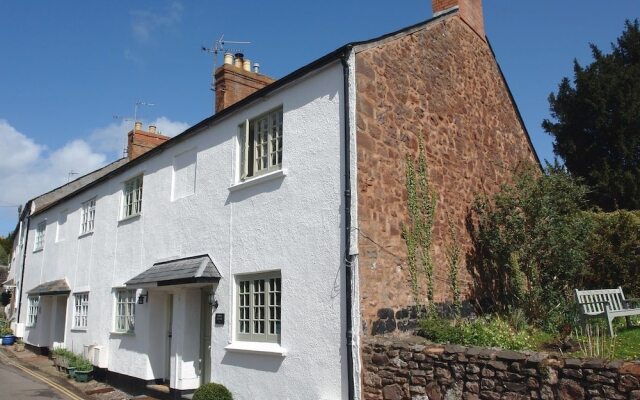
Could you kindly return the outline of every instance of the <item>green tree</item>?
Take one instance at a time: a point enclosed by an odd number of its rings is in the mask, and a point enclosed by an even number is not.
[[[637,18],[634,22],[626,21],[623,33],[612,46],[612,52],[607,55],[591,43],[593,62],[584,68],[574,59],[574,74],[573,85],[566,76],[559,85],[558,93],[549,95],[550,110],[553,121],[545,119],[542,126],[554,139],[554,153],[563,159],[569,172],[583,179],[590,188],[589,199],[604,210],[627,209],[640,209],[640,26]]]
[[[523,309],[533,323],[548,329],[556,329],[564,322],[569,310],[568,301],[574,288],[580,287],[589,253],[586,239],[591,231],[591,222],[581,216],[586,206],[585,196],[587,189],[563,169],[557,166],[548,166],[543,175],[535,166],[528,166],[518,173],[513,184],[503,185],[502,190],[493,197],[481,199],[477,202],[478,228],[475,234],[476,247],[480,260],[476,284],[481,285],[479,292],[492,297],[493,305],[504,311],[514,307]]]
[[[14,235],[12,233],[4,237],[0,236],[0,265],[8,265],[9,258],[9,254],[11,253],[13,245],[13,239]]]

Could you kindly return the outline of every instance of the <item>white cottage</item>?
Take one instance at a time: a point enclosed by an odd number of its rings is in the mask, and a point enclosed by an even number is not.
[[[238,399],[346,399],[348,390],[347,345],[347,291],[345,287],[345,189],[345,147],[351,140],[345,127],[345,79],[349,79],[349,53],[346,47],[248,96],[272,81],[242,65],[241,54],[218,70],[218,113],[170,140],[157,134],[152,126],[146,133],[138,123],[129,136],[129,157],[83,178],[81,184],[60,187],[48,201],[33,199],[23,221],[25,228],[16,243],[24,249],[24,269],[18,256],[15,270],[22,290],[17,327],[29,346],[45,351],[59,345],[90,357],[111,382],[141,387],[149,383],[165,383],[176,396],[192,391],[203,383],[213,381],[227,385]]]

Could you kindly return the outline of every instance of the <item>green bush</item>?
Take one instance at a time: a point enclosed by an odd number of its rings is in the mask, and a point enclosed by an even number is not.
[[[582,217],[582,213],[587,207],[585,199],[587,189],[558,166],[549,166],[541,175],[534,166],[523,168],[516,176],[513,183],[502,187],[501,191],[491,198],[480,199],[476,205],[478,220],[477,229],[474,235],[478,259],[476,289],[479,296],[489,296],[494,309],[504,312],[513,307],[521,309],[534,325],[553,331],[567,323],[573,290],[581,285],[589,256],[587,238],[591,231],[591,220]]]
[[[224,385],[215,383],[207,383],[198,388],[195,392],[193,396],[193,400],[233,400],[232,394],[230,392]]]
[[[82,371],[84,372],[93,370],[93,366],[91,362],[87,359],[83,357],[79,356],[76,356],[74,360],[72,365],[69,365],[75,367],[77,371]]]
[[[599,212],[584,213],[583,217],[589,220],[593,228],[587,240],[590,255],[585,280],[585,288],[592,289],[623,287],[625,294],[629,297],[640,297],[640,249],[640,211],[628,211],[623,210],[609,213]]]
[[[8,325],[3,325],[5,326],[0,326],[0,336],[14,335],[12,330]]]
[[[450,320],[438,317],[427,317],[420,322],[419,335],[438,343],[450,343],[489,347],[497,347],[514,350],[534,349],[536,344],[528,329],[516,330],[505,320],[498,316],[494,315],[479,318],[472,320],[464,319]]]

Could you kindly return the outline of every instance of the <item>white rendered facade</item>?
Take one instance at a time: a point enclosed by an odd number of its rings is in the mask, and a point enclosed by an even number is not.
[[[25,329],[24,341],[35,346],[51,347],[60,342],[77,353],[87,351],[86,346],[100,346],[107,370],[145,380],[167,379],[173,389],[183,390],[196,389],[202,382],[213,381],[226,385],[238,399],[346,399],[347,383],[344,269],[344,159],[343,68],[338,59],[228,114],[200,131],[131,166],[118,169],[115,174],[31,217],[26,254],[20,322],[27,322],[28,290],[45,282],[66,279],[72,293],[40,297],[40,312],[35,325]],[[143,304],[135,304],[135,326],[132,332],[119,332],[115,326],[116,293],[128,280],[160,261],[208,254],[223,278],[213,285],[176,285],[136,290],[136,297],[147,295]],[[258,276],[262,273],[274,273],[281,278],[281,328],[278,342],[237,340],[237,281],[248,275]],[[282,107],[283,123],[282,166],[241,182],[239,126],[245,121]],[[126,182],[140,175],[143,181],[141,213],[123,213],[123,192]],[[74,323],[75,302],[75,295],[86,294],[86,328]],[[93,229],[88,231],[82,208],[95,199]],[[37,227],[46,220],[43,248],[33,250]],[[212,313],[225,315],[224,325],[209,322]],[[208,292],[213,291],[219,308],[207,305]],[[56,234],[60,220],[64,221],[64,235]],[[355,171],[355,151],[353,146],[350,169]]]

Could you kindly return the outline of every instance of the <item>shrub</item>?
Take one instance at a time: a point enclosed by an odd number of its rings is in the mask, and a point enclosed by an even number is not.
[[[13,335],[13,331],[12,330],[8,325],[3,325],[5,326],[0,326],[0,336],[4,336]]]
[[[608,213],[602,212],[598,213],[592,212],[584,213],[583,217],[589,219],[593,229],[587,240],[590,251],[588,270],[585,279],[585,288],[591,289],[623,287],[625,294],[629,297],[640,297],[640,252],[640,211],[633,212],[622,210]]]
[[[83,357],[75,357],[75,358],[72,365],[71,363],[70,366],[74,366],[75,367],[77,371],[82,371],[84,372],[93,370],[93,366],[91,362],[87,359]]]
[[[230,392],[224,385],[215,383],[208,383],[203,385],[195,391],[192,400],[233,400],[232,394]]]
[[[560,167],[548,165],[543,174],[538,173],[535,167],[524,167],[516,176],[513,183],[502,187],[501,191],[491,198],[480,199],[476,205],[477,217],[477,229],[474,235],[479,263],[477,272],[478,292],[491,297],[492,304],[499,311],[505,311],[510,307],[520,308],[534,325],[550,330],[556,330],[567,323],[573,289],[581,285],[588,257],[588,246],[586,240],[591,230],[591,220],[581,217],[583,210],[587,207],[585,199],[587,189]]]
[[[534,349],[535,344],[528,329],[516,330],[505,320],[496,315],[469,320],[465,319],[451,320],[438,317],[427,317],[420,322],[419,335],[438,343],[450,343],[490,347],[497,347],[514,350]]]

